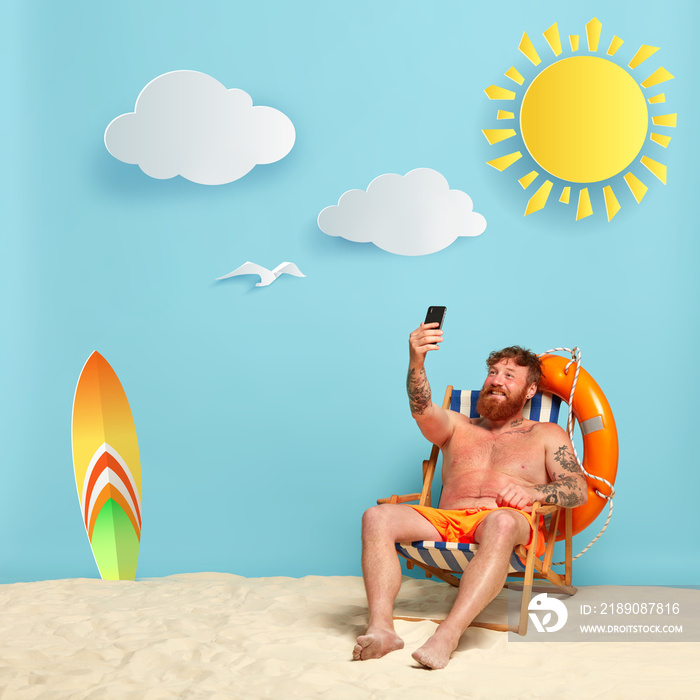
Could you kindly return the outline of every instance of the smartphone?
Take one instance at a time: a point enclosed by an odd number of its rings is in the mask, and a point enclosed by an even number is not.
[[[444,319],[446,312],[446,306],[430,306],[428,309],[425,320],[425,324],[439,322],[439,329],[442,329]]]

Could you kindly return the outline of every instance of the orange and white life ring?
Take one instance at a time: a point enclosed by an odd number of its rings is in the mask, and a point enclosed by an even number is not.
[[[584,470],[590,474],[598,476],[614,484],[617,470],[619,449],[616,426],[610,405],[599,386],[586,370],[580,369],[572,403],[573,413],[578,422],[583,438],[584,453],[582,462]],[[575,375],[574,365],[569,367],[569,372],[564,371],[570,360],[557,355],[545,354],[541,356],[543,376],[538,389],[557,395],[568,404]],[[611,495],[611,489],[603,482],[586,476],[588,491],[588,502],[573,509],[573,534],[580,532],[594,521],[608,500],[597,492],[607,496]],[[562,534],[557,539],[564,539]]]

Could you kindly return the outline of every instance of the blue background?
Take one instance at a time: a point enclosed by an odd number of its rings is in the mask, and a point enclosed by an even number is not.
[[[103,354],[118,374],[131,404],[142,454],[144,516],[138,577],[207,570],[254,576],[360,574],[360,515],[376,498],[416,490],[429,447],[410,418],[404,387],[408,336],[432,303],[448,306],[444,345],[429,357],[429,375],[437,401],[446,386],[480,387],[489,350],[518,342],[541,352],[554,346],[582,347],[584,365],[604,389],[617,418],[621,449],[615,512],[607,533],[575,566],[576,583],[698,583],[696,495],[700,489],[696,452],[698,252],[696,199],[698,158],[697,105],[696,44],[697,9],[690,1],[578,3],[369,2],[185,2],[57,3],[26,0],[6,3],[2,47],[6,69],[3,124],[1,307],[0,582],[98,576],[80,517],[72,465],[70,428],[73,394],[81,368],[93,349]],[[546,62],[554,60],[540,33],[558,21],[567,56],[567,34],[579,34],[586,53],[585,24],[595,15],[602,22],[601,55],[615,33],[626,41],[616,58],[623,66],[643,43],[661,49],[634,73],[640,81],[662,64],[677,77],[649,94],[665,91],[668,102],[651,113],[678,112],[678,129],[657,129],[674,137],[666,150],[648,141],[641,151],[669,166],[666,187],[637,163],[633,170],[650,188],[638,206],[624,184],[613,183],[623,210],[608,224],[599,185],[591,187],[595,215],[575,223],[575,205],[558,204],[559,182],[543,212],[523,217],[528,197],[516,180],[534,167],[528,157],[501,174],[484,162],[507,151],[487,144],[480,129],[505,126],[482,90],[492,84],[513,88],[502,74],[513,64],[530,80],[539,72],[516,49],[526,30]],[[102,140],[111,119],[132,109],[142,87],[162,73],[183,69],[201,71],[290,116],[298,136],[290,155],[225,186],[201,186],[178,177],[160,182],[110,156]],[[469,195],[487,220],[487,232],[426,257],[404,257],[324,235],[316,225],[317,214],[351,188],[364,189],[379,174],[431,167]],[[271,268],[286,260],[296,262],[308,278],[285,277],[259,290],[248,277],[214,282],[247,259]],[[576,552],[598,531],[592,526],[575,542]]]

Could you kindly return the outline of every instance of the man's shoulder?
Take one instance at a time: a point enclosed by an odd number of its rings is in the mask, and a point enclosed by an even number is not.
[[[487,421],[483,417],[479,416],[472,418],[464,414],[455,414],[459,416],[458,420],[459,424],[466,427],[471,426],[481,428],[487,428]]]
[[[484,419],[479,417],[473,418],[461,413],[450,411],[450,420],[454,430],[453,437],[458,437],[458,439],[475,439],[475,437],[486,430],[484,424]]]
[[[460,427],[461,428],[468,429],[472,426],[479,425],[480,418],[471,418],[464,414],[454,411],[448,411],[451,420],[456,428]]]
[[[564,430],[557,424],[549,422],[541,422],[523,418],[513,422],[507,433],[529,435],[541,440],[545,441],[559,437],[566,434]]]
[[[565,430],[556,423],[546,422],[534,422],[538,433],[542,438],[543,440],[556,439],[567,435]]]

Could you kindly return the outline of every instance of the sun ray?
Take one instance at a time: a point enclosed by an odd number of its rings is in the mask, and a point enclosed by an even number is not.
[[[504,75],[519,85],[522,85],[524,81],[524,77],[519,73],[515,67],[511,67]]]
[[[537,66],[541,61],[539,56],[526,32],[524,32],[519,47],[519,49],[533,65]]]
[[[550,180],[546,180],[529,200],[525,212],[525,216],[540,210],[544,208],[552,188],[553,184]]]
[[[660,93],[660,94],[650,98],[648,98],[648,102],[651,104],[655,104],[664,103],[665,101],[665,93]]]
[[[611,56],[617,52],[624,42],[625,41],[615,35],[612,40],[606,53]]]
[[[621,207],[610,185],[608,185],[603,188],[604,198],[608,222],[617,214]]]
[[[506,111],[502,110],[498,110],[497,114],[497,118],[498,120],[509,119],[513,119],[515,116],[513,112]]]
[[[658,134],[652,132],[650,135],[651,140],[665,148],[669,145],[671,138],[670,136]]]
[[[659,48],[647,45],[642,45],[628,65],[631,69],[635,69],[639,65],[646,60],[652,55],[659,50]]]
[[[569,204],[570,200],[570,195],[571,187],[567,186],[563,188],[561,195],[559,199],[559,202],[567,204]]]
[[[667,166],[664,165],[646,156],[642,156],[641,163],[664,184],[667,184]]]
[[[539,173],[533,170],[528,174],[520,178],[518,181],[523,189],[527,189],[532,182],[538,177]]]
[[[588,188],[584,188],[579,192],[578,209],[577,207],[576,221],[577,221],[593,214],[593,212]]]
[[[492,85],[487,88],[484,91],[490,100],[511,100],[515,99],[516,93],[512,91],[500,87],[495,85]]]
[[[487,162],[487,164],[502,172],[522,157],[522,153],[519,151],[513,153],[505,155]]]
[[[572,51],[578,51],[579,47],[579,35],[569,35],[569,38]]]
[[[552,50],[555,56],[559,56],[562,52],[561,41],[558,28],[558,24],[556,22],[543,33],[543,35]]]
[[[676,127],[677,123],[677,114],[673,113],[675,114],[659,115],[652,117],[652,123],[657,126],[661,126]]]
[[[624,177],[624,179],[635,199],[640,204],[648,189],[646,185],[629,171]]]
[[[594,17],[586,26],[587,39],[588,43],[588,48],[590,52],[594,52],[598,50],[598,46],[602,27],[602,23],[598,19]]]
[[[644,81],[641,83],[642,87],[647,88],[654,86],[674,78],[672,74],[663,67],[660,67]]]
[[[484,134],[490,145],[494,145],[494,144],[512,137],[516,135],[515,129],[485,129],[481,131]]]

